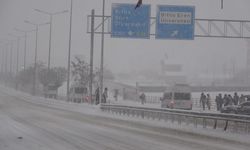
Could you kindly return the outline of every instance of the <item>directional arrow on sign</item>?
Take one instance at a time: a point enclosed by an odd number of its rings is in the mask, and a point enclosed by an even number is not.
[[[177,31],[179,30],[176,30],[172,32],[171,37],[173,37],[177,36],[179,32]]]

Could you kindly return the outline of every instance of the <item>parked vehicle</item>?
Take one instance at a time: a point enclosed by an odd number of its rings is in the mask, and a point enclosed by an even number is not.
[[[161,107],[164,108],[179,109],[183,109],[192,110],[192,104],[191,93],[191,89],[189,85],[185,84],[177,84],[172,87],[171,87],[163,93],[163,97],[161,99]]]
[[[89,101],[88,100],[88,88],[86,86],[79,84],[73,84],[70,88],[69,99],[70,101],[78,103],[85,102]]]
[[[57,99],[58,91],[58,87],[53,84],[47,84],[49,85],[45,86],[43,90],[45,98],[52,98]]]
[[[244,102],[238,105],[233,105],[227,106],[222,108],[221,111],[223,113],[230,113],[239,114],[250,115],[250,101],[246,101],[248,102]]]

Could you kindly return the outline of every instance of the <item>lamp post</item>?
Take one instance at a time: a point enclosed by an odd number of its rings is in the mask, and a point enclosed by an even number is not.
[[[16,38],[17,40],[16,47],[17,45],[16,56],[16,76],[18,74],[19,68],[19,50],[20,46],[19,48],[21,36],[18,36],[10,34],[9,35]]]
[[[8,44],[10,46],[9,49],[10,53],[9,60],[9,77],[12,77],[12,62],[13,54],[12,56],[13,52],[13,41],[11,40],[6,39],[5,41],[9,42],[7,44],[7,50],[8,48]],[[6,56],[6,60],[7,58],[9,56]]]
[[[35,52],[34,65],[33,80],[33,87],[32,91],[33,89],[32,94],[35,95],[36,95],[36,80],[37,66],[37,51],[38,37],[38,30],[39,26],[44,25],[50,24],[48,23],[37,24],[26,20],[24,22],[28,24],[30,24],[34,26],[35,26],[36,36]]]
[[[26,68],[26,60],[27,46],[27,34],[30,32],[36,31],[34,30],[23,30],[15,28],[14,30],[16,30],[16,31],[24,33],[25,40],[24,41],[24,57],[23,62],[24,60],[23,65],[23,70],[27,69]]]
[[[38,9],[33,9],[36,11],[44,14],[49,15],[50,19],[50,31],[49,46],[48,61],[48,72],[50,70],[50,66],[51,54],[51,47],[52,33],[52,23],[53,17],[54,15],[58,15],[63,13],[67,13],[68,11],[69,10],[65,10],[53,13],[48,12]]]
[[[10,69],[9,67],[10,71],[10,75],[12,78],[12,65],[13,51],[13,41],[10,41]]]
[[[4,60],[3,58],[3,68],[4,72],[3,70],[4,74],[4,85],[7,86],[7,78],[6,80],[7,74],[7,69],[8,71],[7,67],[7,63],[8,59],[7,61],[8,53],[8,44],[5,43],[5,47],[6,45],[4,52],[5,50],[5,54],[3,56]]]
[[[9,82],[8,78],[11,77],[12,77],[12,51],[13,45],[11,44],[13,44],[11,40],[6,40],[8,39],[4,40],[8,43],[4,43],[6,44],[5,55],[5,65],[4,63],[5,67],[5,77],[7,77],[3,80],[5,80],[5,86],[7,86],[7,79]],[[8,57],[8,49],[9,47],[10,54]],[[8,60],[9,62],[9,73],[8,70]],[[9,61],[8,59],[9,56]]]
[[[18,36],[10,34],[9,35],[14,37],[17,38],[17,43],[16,58],[16,78],[17,80],[17,76],[19,71],[19,50],[20,40],[21,36]],[[16,81],[16,86],[15,87],[17,91],[18,88],[18,83],[16,79],[15,83]]]
[[[4,70],[3,72],[4,68],[4,44],[2,44],[1,47],[1,60],[2,58],[1,63],[1,82],[3,78],[3,74]],[[2,43],[1,40],[0,43]]]
[[[8,63],[7,60],[8,62],[8,44],[6,44],[5,53],[5,60],[4,64],[5,68],[4,66],[5,70],[4,68],[5,72],[4,70],[5,74],[5,77],[4,82],[5,80],[4,85],[7,86],[7,79],[8,69],[8,65],[7,67]]]
[[[1,56],[2,57],[1,60],[2,58],[1,63],[1,76],[3,72],[3,64],[4,56],[3,58],[4,54],[4,46],[0,40],[0,44],[2,44],[1,47],[1,53],[2,51]]]

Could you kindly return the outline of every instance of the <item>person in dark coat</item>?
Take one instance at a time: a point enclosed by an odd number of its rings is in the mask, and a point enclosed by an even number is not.
[[[145,93],[143,93],[140,95],[141,103],[142,104],[146,103],[146,97]]]
[[[219,96],[216,96],[215,100],[216,104],[217,111],[221,110],[220,109],[219,106],[220,108],[219,100]]]
[[[239,97],[236,91],[234,94],[233,100],[234,104],[234,105],[238,105],[239,103]]]
[[[210,94],[207,94],[206,101],[206,105],[207,103],[208,110],[210,110],[211,104],[211,99]]]
[[[221,110],[223,105],[223,100],[222,95],[223,94],[219,93],[218,98],[219,106],[219,110]]]
[[[114,96],[116,102],[118,100],[119,90],[118,89],[114,89]]]
[[[245,102],[245,97],[242,93],[239,99],[239,103],[241,103]]]
[[[99,100],[99,95],[100,97],[99,92],[99,87],[97,87],[95,91],[95,95],[96,101],[95,100],[96,105],[98,105],[100,101]]]
[[[229,99],[227,94],[225,94],[223,98],[223,105],[224,107],[228,105],[229,103]]]
[[[206,100],[206,95],[203,93],[201,93],[200,100],[200,105],[202,105],[203,110],[205,110]]]
[[[108,96],[108,88],[106,86],[102,95],[102,103],[106,103]]]
[[[228,105],[233,105],[233,98],[229,93],[228,98]]]

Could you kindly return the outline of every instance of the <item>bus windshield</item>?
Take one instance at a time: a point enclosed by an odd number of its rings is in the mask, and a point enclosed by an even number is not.
[[[191,98],[191,94],[189,93],[174,93],[174,99],[177,100],[190,100]]]
[[[86,94],[87,92],[87,88],[83,87],[76,87],[75,89],[75,93],[78,94]]]
[[[164,99],[172,99],[172,93],[164,93],[163,98]]]

